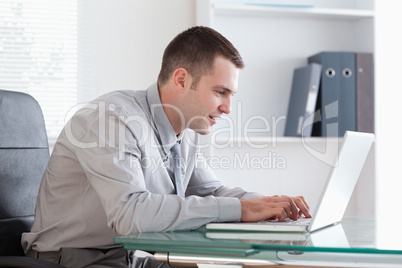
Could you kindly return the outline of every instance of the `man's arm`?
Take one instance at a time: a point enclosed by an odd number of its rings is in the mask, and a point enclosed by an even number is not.
[[[187,194],[206,196],[208,195],[212,195],[216,197],[235,197],[240,199],[241,207],[241,221],[254,222],[269,219],[277,219],[281,221],[286,218],[290,218],[296,220],[299,216],[304,215],[310,218],[309,207],[304,197],[300,196],[296,197],[282,196],[273,196],[269,197],[258,193],[248,192],[241,188],[231,188],[223,185],[216,177],[212,170],[205,164],[194,167],[194,172],[187,189]]]

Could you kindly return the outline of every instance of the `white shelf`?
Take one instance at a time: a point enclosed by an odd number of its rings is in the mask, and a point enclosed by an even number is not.
[[[246,0],[196,0],[197,25],[204,25],[212,27],[225,36],[237,47],[246,63],[246,67],[241,73],[238,93],[232,103],[232,112],[228,117],[228,122],[223,122],[215,127],[216,132],[203,139],[203,151],[217,175],[227,185],[240,187],[270,194],[304,195],[309,200],[318,200],[319,193],[339,148],[342,137],[283,137],[285,123],[281,116],[286,116],[294,68],[304,66],[307,62],[307,57],[322,51],[357,51],[374,53],[374,24],[377,14],[375,7],[376,0],[309,0],[300,2],[309,3],[315,7],[286,7],[247,5],[236,4]],[[375,153],[372,149],[351,202],[350,209],[354,215],[373,215],[375,204],[374,194]],[[224,136],[230,129],[230,136]]]
[[[246,63],[246,68],[242,70],[239,82],[239,91],[232,105],[232,113],[228,116],[234,123],[234,129],[240,129],[245,122],[256,116],[264,117],[271,126],[276,125],[276,136],[282,136],[285,126],[284,121],[277,120],[282,116],[286,116],[290,93],[293,72],[295,68],[303,66],[307,63],[307,57],[322,51],[349,51],[374,52],[374,24],[375,12],[370,4],[365,5],[365,0],[343,0],[334,4],[328,0],[320,0],[312,1],[313,7],[286,7],[264,6],[224,3],[215,3],[211,0],[197,0],[197,24],[211,26],[223,34],[237,47]],[[259,129],[264,129],[266,124],[261,120],[254,120],[252,128]],[[242,130],[236,132],[234,136],[241,135]],[[258,136],[270,136],[264,133]],[[216,128],[226,128],[222,125]]]
[[[306,143],[323,143],[330,142],[328,143],[340,142],[342,139],[342,137],[327,137],[329,138],[321,137],[307,137],[303,138],[299,137],[284,137],[261,137],[239,138],[235,138],[231,139],[227,138],[217,138],[213,141],[219,144],[223,144],[227,143],[234,144],[247,144],[247,143],[260,145],[267,144],[271,144],[276,143],[283,144]]]
[[[352,9],[319,8],[317,7],[272,7],[268,6],[246,5],[234,5],[212,4],[213,9],[216,15],[245,16],[256,16],[260,15],[267,16],[282,16],[295,17],[318,18],[347,19],[354,20],[370,18],[374,18],[374,11],[370,10]]]

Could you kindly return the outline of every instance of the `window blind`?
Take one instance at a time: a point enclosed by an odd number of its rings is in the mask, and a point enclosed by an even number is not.
[[[65,123],[67,112],[78,103],[78,19],[77,0],[0,0],[0,89],[25,92],[33,96],[40,104],[44,114],[49,140],[51,141],[56,139]]]

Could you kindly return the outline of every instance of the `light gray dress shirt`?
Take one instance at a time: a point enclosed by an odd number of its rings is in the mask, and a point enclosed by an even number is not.
[[[42,181],[37,201],[34,224],[30,233],[23,233],[22,244],[26,251],[32,248],[37,251],[56,251],[63,247],[86,248],[105,248],[115,246],[113,240],[116,236],[144,232],[158,232],[197,228],[207,223],[217,221],[235,221],[240,219],[241,209],[239,198],[247,198],[259,195],[247,192],[239,188],[231,188],[224,186],[219,182],[198,152],[198,134],[188,129],[181,134],[182,177],[187,196],[183,198],[176,195],[172,167],[173,161],[170,150],[177,140],[175,133],[162,107],[157,86],[155,83],[145,91],[116,91],[100,97],[79,110],[65,126],[56,143]]]

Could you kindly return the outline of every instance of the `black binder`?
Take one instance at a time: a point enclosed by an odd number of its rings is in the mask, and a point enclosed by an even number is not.
[[[346,130],[356,131],[356,99],[355,52],[321,52],[308,58],[308,63],[318,63],[322,65],[322,71],[321,78],[319,99],[317,103],[317,117],[318,123],[314,125],[314,135],[335,137],[344,135]]]
[[[317,99],[321,73],[321,65],[319,64],[313,63],[306,66],[294,69],[294,72],[291,91],[285,128],[285,136],[301,136],[306,137],[311,136],[315,110]]]

